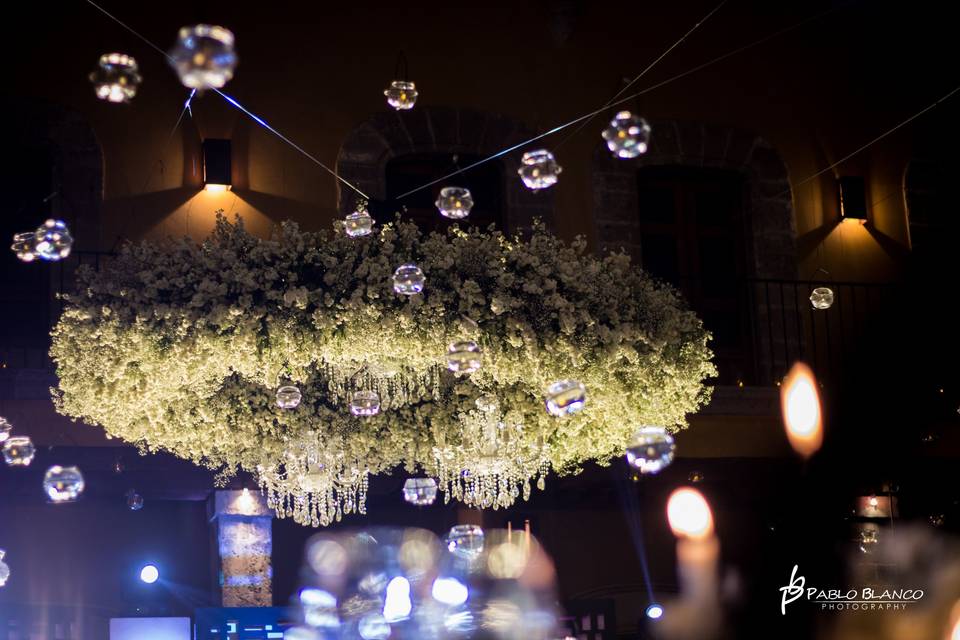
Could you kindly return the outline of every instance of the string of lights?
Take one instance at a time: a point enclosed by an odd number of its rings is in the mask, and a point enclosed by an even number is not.
[[[242,105],[239,101],[216,88],[211,89],[226,101],[303,155],[363,198],[369,201],[369,196],[354,185],[342,177],[335,171],[269,124],[261,117]],[[92,0],[85,1],[165,57],[171,63],[175,63],[174,59],[165,51],[140,33]]]

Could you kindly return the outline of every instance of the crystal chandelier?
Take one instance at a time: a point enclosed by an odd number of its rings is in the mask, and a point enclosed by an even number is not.
[[[292,517],[297,523],[316,527],[340,521],[345,514],[366,514],[366,504],[369,481],[369,470],[356,460],[349,461],[341,454],[331,454],[337,447],[324,446],[319,441],[303,447],[292,447],[283,463],[271,462],[258,467],[258,479],[267,499],[268,506],[276,511],[279,518]],[[293,454],[296,450],[302,451],[301,455]]]
[[[545,486],[545,477],[549,470],[548,447],[542,435],[533,439],[524,433],[524,425],[513,414],[503,415],[497,406],[488,411],[477,409],[459,415],[461,442],[442,444],[433,448],[436,467],[435,471],[445,503],[454,498],[470,506],[481,508],[508,508],[522,495],[524,500],[529,499],[532,481],[542,491]]]

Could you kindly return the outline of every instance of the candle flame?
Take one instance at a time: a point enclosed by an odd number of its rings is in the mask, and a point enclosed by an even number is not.
[[[960,640],[960,600],[953,607],[951,611],[950,616],[945,635],[945,640]]]
[[[784,422],[788,439],[796,452],[806,458],[818,451],[822,444],[823,432],[821,405],[815,377],[807,365],[798,362],[791,368],[781,389],[781,403]]]
[[[700,540],[710,537],[713,533],[713,518],[709,504],[700,492],[691,488],[686,487],[675,490],[668,500],[667,512],[669,524],[674,534],[678,537]]]

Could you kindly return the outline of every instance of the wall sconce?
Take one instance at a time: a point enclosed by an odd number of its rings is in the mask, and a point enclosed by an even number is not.
[[[227,139],[215,139],[209,138],[202,141],[204,177],[205,191],[225,191],[231,189],[231,174],[232,170],[231,155],[231,141]]]
[[[863,222],[867,220],[867,208],[864,177],[856,176],[838,177],[839,210],[841,218],[845,220],[857,220]]]

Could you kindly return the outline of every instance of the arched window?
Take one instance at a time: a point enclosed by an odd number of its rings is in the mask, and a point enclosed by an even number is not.
[[[960,163],[954,160],[924,159],[915,159],[909,163],[905,176],[904,183],[905,195],[909,219],[912,248],[916,251],[933,255],[955,242],[956,232],[960,226],[956,210],[953,185],[960,168]],[[952,255],[951,251],[943,255]]]
[[[16,145],[6,153],[0,176],[0,189],[5,199],[0,216],[0,237],[5,243],[0,261],[0,305],[4,310],[0,323],[3,337],[0,356],[12,366],[17,366],[23,350],[30,347],[43,348],[47,347],[51,308],[51,269],[45,264],[22,263],[8,247],[14,234],[34,230],[53,214],[54,198],[47,198],[56,190],[54,149],[49,145]]]
[[[10,368],[43,368],[48,366],[49,331],[59,312],[61,303],[53,295],[70,287],[72,272],[80,258],[80,247],[96,249],[99,230],[99,214],[102,191],[103,160],[99,145],[89,124],[78,114],[54,104],[27,99],[8,106],[7,120],[22,123],[8,138],[0,169],[0,191],[5,195],[0,210],[0,235],[5,243],[0,262],[0,307],[5,311],[0,318],[0,361]],[[70,258],[56,263],[21,263],[9,248],[14,233],[36,230],[46,219],[59,217],[69,224],[75,243]]]
[[[419,107],[408,113],[386,112],[374,114],[351,131],[344,141],[337,159],[338,173],[370,196],[373,202],[389,201],[410,190],[491,155],[504,147],[520,143],[532,133],[522,122],[499,114],[465,108]],[[517,175],[521,153],[505,155],[403,199],[400,203],[407,208],[407,216],[430,229],[447,229],[451,222],[439,215],[433,203],[443,186],[459,186],[469,188],[475,201],[474,209],[464,221],[468,226],[486,226],[493,222],[503,231],[511,234],[528,230],[535,218],[550,224],[553,214],[553,193],[537,193],[525,187]],[[340,197],[339,207],[343,216],[353,211],[355,197]]]
[[[453,221],[441,216],[434,204],[443,186],[460,186],[470,190],[475,203],[468,217],[460,222],[461,226],[475,226],[485,228],[492,223],[504,231],[503,167],[497,162],[488,162],[473,169],[410,195],[400,202],[406,207],[405,218],[413,220],[425,231],[445,230]],[[467,155],[454,156],[441,153],[420,153],[399,156],[389,160],[386,166],[386,193],[389,200],[479,160],[479,156]]]
[[[643,267],[652,275],[676,286],[685,296],[713,336],[712,346],[723,374],[733,378],[745,374],[751,361],[749,323],[741,300],[746,272],[749,225],[744,211],[745,183],[743,174],[735,171],[678,166],[640,168],[637,172],[637,183],[640,255]]]

